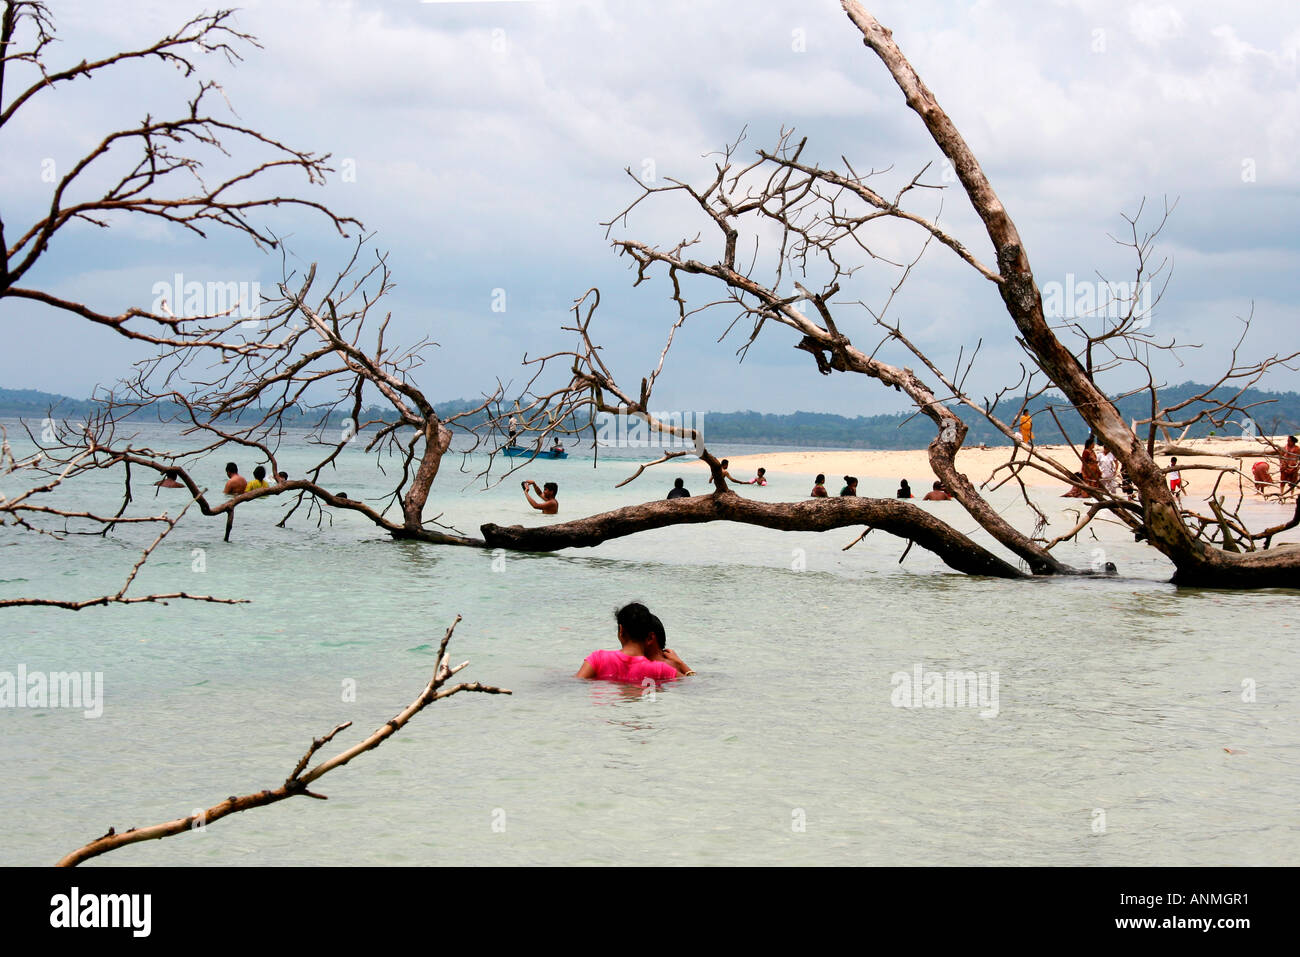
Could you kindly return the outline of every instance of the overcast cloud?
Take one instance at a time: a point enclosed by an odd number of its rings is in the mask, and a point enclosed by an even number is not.
[[[435,400],[473,396],[499,378],[519,378],[519,359],[566,343],[559,329],[571,300],[597,285],[605,296],[598,327],[616,373],[633,382],[653,367],[673,313],[660,285],[637,288],[599,226],[638,194],[623,167],[697,182],[712,172],[707,154],[749,129],[743,152],[772,144],[783,125],[809,137],[808,156],[827,165],[846,155],[858,169],[894,167],[877,188],[890,194],[928,162],[941,182],[940,157],[890,79],[833,0],[438,2],[252,1],[239,14],[239,26],[261,38],[237,69],[205,60],[243,122],[301,148],[331,153],[339,173],[312,197],[363,221],[396,274],[390,341],[430,335],[441,345],[417,378]],[[1150,326],[1158,336],[1207,344],[1161,372],[1169,383],[1217,376],[1240,316],[1254,310],[1253,344],[1260,353],[1296,349],[1300,207],[1299,6],[1291,3],[870,2],[967,138],[1024,237],[1039,283],[1130,277],[1131,263],[1106,235],[1125,228],[1120,214],[1179,200],[1159,245],[1174,278]],[[664,409],[865,412],[898,411],[901,397],[861,377],[821,377],[786,329],[770,329],[741,364],[731,341],[715,342],[730,315],[717,311],[692,320],[675,347],[656,397]],[[111,310],[150,305],[153,284],[173,278],[276,281],[281,261],[225,235],[202,242],[155,224],[121,222],[108,231],[79,226],[60,236],[28,283]],[[107,132],[180,108],[195,82],[155,63],[41,95],[6,130],[0,209],[11,240],[49,199],[41,161],[65,168]],[[985,341],[973,383],[986,390],[1015,372],[1020,357],[995,289],[943,250],[932,249],[894,306],[894,317],[941,365],[952,366],[959,345]],[[140,347],[42,308],[5,300],[0,385],[83,395],[121,375]],[[62,41],[52,55],[60,65],[150,41],[202,9],[183,0],[52,3]],[[316,216],[286,213],[276,221],[297,265],[317,259],[326,272],[341,266],[351,247]],[[623,235],[670,243],[705,228],[685,205],[667,202],[634,214]],[[942,221],[987,261],[991,255],[962,194],[946,190]],[[845,297],[879,303],[888,291],[886,271],[865,268]],[[911,256],[922,236],[886,229],[881,249]],[[874,346],[865,319],[844,324],[861,347]],[[1299,388],[1289,372],[1269,381],[1275,389]],[[701,304],[718,292],[700,283],[690,290]],[[506,312],[491,311],[494,289],[505,290]],[[718,258],[708,235],[696,258]],[[936,210],[932,193],[917,211]]]

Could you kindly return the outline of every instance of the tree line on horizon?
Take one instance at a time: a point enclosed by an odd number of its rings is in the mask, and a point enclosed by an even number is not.
[[[914,412],[851,417],[821,412],[766,413],[747,410],[703,413],[704,430],[709,441],[761,445],[777,445],[894,450],[925,448],[933,436],[933,424]],[[1240,403],[1253,406],[1251,419],[1242,414],[1223,423],[1196,422],[1185,438],[1239,437],[1253,429],[1255,434],[1276,435],[1300,432],[1300,393],[1247,389],[1240,398]],[[29,419],[50,417],[58,419],[91,415],[98,407],[95,400],[82,400],[36,390],[0,389],[0,417]],[[1034,420],[1035,439],[1039,444],[1082,443],[1090,431],[1079,414],[1062,396],[1046,395],[1027,405]],[[960,416],[969,428],[966,445],[1006,446],[1011,442],[985,419],[968,414]],[[1144,395],[1111,398],[1124,418],[1141,419],[1148,411]],[[183,407],[164,404],[135,414],[146,421],[183,421]],[[481,400],[459,399],[436,403],[438,414],[445,416],[468,412],[482,405]],[[1174,402],[1205,392],[1207,385],[1189,382],[1161,390]],[[313,428],[321,418],[320,412],[305,408],[284,417],[285,424]],[[394,410],[373,406],[362,411],[365,418],[396,420]],[[474,428],[485,424],[496,416],[485,410],[469,417],[464,424]],[[1210,393],[1210,397],[1225,398],[1234,391],[1224,388]]]

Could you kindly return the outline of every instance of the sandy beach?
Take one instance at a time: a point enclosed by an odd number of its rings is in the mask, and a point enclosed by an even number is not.
[[[749,479],[760,466],[770,474],[827,475],[827,486],[842,484],[843,475],[854,475],[862,478],[907,479],[914,490],[927,490],[935,479],[926,450],[880,450],[862,449],[763,453],[728,457],[730,472],[741,480]],[[1217,475],[1204,467],[1233,466],[1243,462],[1247,474],[1252,463],[1259,459],[1268,460],[1275,482],[1277,477],[1276,454],[1269,456],[1267,447],[1259,443],[1257,453],[1249,439],[1212,438],[1183,441],[1178,447],[1189,451],[1180,456],[1180,467],[1192,493],[1208,491]],[[995,475],[1006,477],[1007,469],[997,470],[1008,462],[1012,449],[1004,446],[984,449],[964,448],[958,453],[957,465],[977,487]],[[1036,448],[1075,471],[1079,468],[1079,455],[1067,445],[1049,445]],[[1028,485],[1066,488],[1065,484],[1042,471],[1032,468],[1021,470],[1021,478]],[[704,470],[703,462],[683,462],[681,467]],[[1258,498],[1251,483],[1242,478],[1249,498]],[[1237,482],[1225,479],[1222,489],[1236,492]],[[1164,466],[1169,465],[1169,456],[1157,453],[1157,461]],[[1231,453],[1249,454],[1245,459],[1233,458]],[[1283,436],[1277,444],[1281,446],[1286,441]]]

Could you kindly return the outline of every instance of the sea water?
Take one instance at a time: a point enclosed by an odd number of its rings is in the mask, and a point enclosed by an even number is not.
[[[357,742],[414,700],[430,677],[440,637],[459,614],[450,658],[471,663],[458,677],[512,689],[512,697],[464,693],[431,705],[393,738],[316,782],[329,801],[297,798],[95,859],[103,865],[196,864],[1292,864],[1299,850],[1300,714],[1294,591],[1240,593],[1172,588],[1169,563],[1118,525],[1100,522],[1057,553],[1076,567],[1115,562],[1119,577],[1012,582],[962,576],[919,548],[877,530],[848,550],[860,527],[813,535],[718,523],[662,529],[558,554],[518,554],[394,541],[356,514],[296,515],[281,529],[288,496],[240,505],[231,542],[223,542],[224,521],[190,513],[153,554],[128,594],[177,591],[249,600],[239,606],[193,602],[0,611],[0,672],[102,674],[102,714],[69,707],[0,707],[2,864],[47,864],[105,832],[172,820],[236,795],[279,786],[313,738],[351,720],[321,757]],[[448,456],[426,514],[472,535],[483,522],[533,525],[663,497],[679,474],[693,493],[707,491],[704,472],[667,463],[616,489],[635,467],[627,449],[618,458],[534,462],[495,485],[474,477],[486,460]],[[0,596],[86,598],[117,591],[157,527],[120,526],[108,537],[0,532]],[[669,643],[699,674],[651,690],[572,678],[588,652],[617,647],[614,608],[641,599],[664,620]],[[322,484],[357,498],[381,496],[386,481],[360,447],[348,447]],[[60,500],[114,513],[123,499],[120,473],[95,475]],[[809,478],[770,471],[770,485],[739,492],[772,503],[806,498]],[[553,520],[529,508],[518,486],[523,477],[559,483],[560,514]],[[127,515],[180,509],[187,493],[139,483]],[[1056,535],[1072,526],[1077,501],[1038,493]],[[300,438],[285,445],[279,464],[297,478],[316,452]],[[1005,488],[989,497],[1020,528],[1035,524],[1015,492]],[[918,503],[988,543],[958,504]],[[224,452],[196,470],[218,499]],[[952,696],[949,674],[977,678],[966,701]],[[891,497],[896,481],[862,479],[861,493]]]

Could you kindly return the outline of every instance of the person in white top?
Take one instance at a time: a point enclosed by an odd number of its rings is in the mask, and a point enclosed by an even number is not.
[[[1180,497],[1186,489],[1186,486],[1177,467],[1178,461],[1174,456],[1171,460],[1170,469],[1167,473],[1171,491],[1176,497]]]
[[[1112,495],[1118,496],[1120,492],[1118,478],[1118,460],[1108,448],[1104,448],[1099,456],[1098,463],[1101,474],[1102,484],[1106,491]]]

